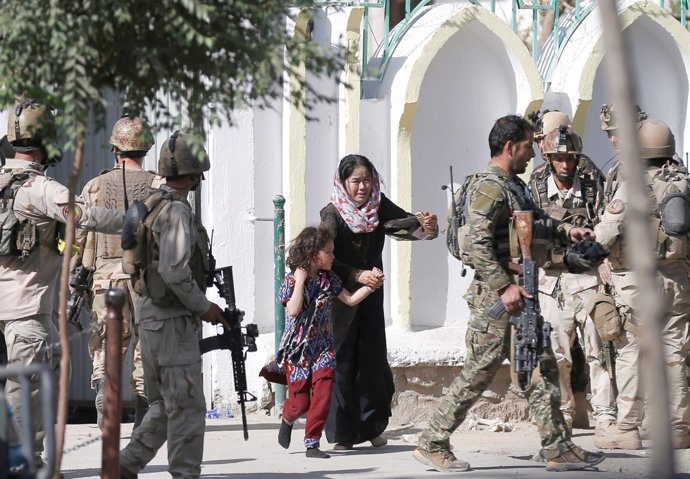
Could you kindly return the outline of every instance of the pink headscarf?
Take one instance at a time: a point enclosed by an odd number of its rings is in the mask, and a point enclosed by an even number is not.
[[[334,190],[331,196],[331,202],[334,206],[350,229],[354,233],[366,233],[374,231],[379,224],[378,211],[381,199],[380,184],[379,176],[375,168],[372,172],[372,191],[368,200],[362,205],[358,207],[349,195],[339,177],[337,168],[334,177]]]

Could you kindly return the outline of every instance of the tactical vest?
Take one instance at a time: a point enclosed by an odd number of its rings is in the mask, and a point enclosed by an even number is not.
[[[3,172],[0,176],[0,256],[14,256],[27,257],[39,244],[39,234],[36,221],[29,219],[18,220],[14,212],[14,202],[17,192],[34,173],[24,172],[19,173]]]
[[[137,232],[137,241],[134,252],[131,276],[135,291],[140,295],[149,298],[156,306],[181,308],[185,307],[179,300],[173,291],[169,289],[158,272],[159,260],[159,246],[153,235],[153,226],[162,214],[162,221],[168,213],[169,206],[175,201],[185,201],[182,197],[165,190],[157,190],[143,201],[148,212]],[[206,291],[206,281],[208,270],[209,238],[203,226],[195,219],[195,224],[197,241],[193,249],[189,265],[192,271],[192,277],[202,291]],[[123,260],[123,268],[127,273],[130,268],[126,267]]]
[[[143,200],[147,197],[156,174],[145,170],[125,169],[126,178],[123,183],[122,167],[114,169],[105,171],[93,181],[90,188],[96,192],[93,205],[113,210],[125,211],[125,185],[128,201]],[[87,240],[84,250],[83,264],[92,269],[96,267],[96,259],[122,259],[122,252],[119,236],[100,233],[89,233],[94,236],[95,243]]]
[[[463,186],[455,194],[456,207],[461,218],[458,233],[458,243],[462,261],[470,267],[474,267],[467,252],[472,248],[472,238],[470,234],[470,226],[466,223],[469,215],[469,199],[479,183],[486,181],[497,183],[504,192],[506,203],[509,209],[509,216],[513,217],[512,212],[518,210],[534,210],[534,204],[527,191],[525,183],[517,177],[508,182],[508,190],[502,179],[488,171],[467,176]],[[497,260],[502,264],[509,262],[517,253],[517,241],[512,232],[512,225],[510,221],[496,223],[493,240],[494,249]]]
[[[599,206],[598,183],[602,181],[601,175],[590,172],[577,171],[581,189],[581,197],[572,196],[573,207],[565,208],[549,200],[548,193],[548,180],[552,173],[550,169],[546,163],[533,171],[530,181],[530,188],[535,194],[538,206],[554,219],[578,227],[587,227],[592,228],[598,221],[598,210]],[[563,246],[549,241],[548,244],[539,244],[539,248],[535,248],[536,254],[535,259],[546,269],[567,269],[564,260],[567,249]]]

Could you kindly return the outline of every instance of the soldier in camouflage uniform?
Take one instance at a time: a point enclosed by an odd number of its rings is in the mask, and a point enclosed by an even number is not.
[[[486,171],[480,175],[468,195],[469,204],[467,222],[471,231],[465,237],[464,249],[472,260],[476,273],[465,297],[470,308],[471,316],[466,337],[467,357],[462,372],[450,387],[420,438],[413,457],[441,472],[467,471],[469,464],[456,458],[450,449],[450,436],[464,420],[468,411],[491,382],[509,353],[511,329],[509,322],[509,315],[519,315],[524,306],[523,296],[527,295],[526,291],[516,283],[507,266],[510,261],[510,223],[513,210],[535,210],[535,206],[527,191],[526,186],[516,175],[524,172],[529,161],[534,156],[533,143],[533,126],[522,117],[511,115],[497,120],[489,135],[491,161]],[[599,463],[604,459],[603,455],[582,450],[572,442],[562,414],[557,406],[560,402],[557,365],[551,349],[546,348],[539,359],[541,376],[527,394],[529,403],[540,433],[548,470],[558,471],[582,469]],[[542,229],[550,231],[562,241],[581,240],[588,231],[544,217],[540,219]],[[489,317],[489,311],[498,301],[502,301],[506,312],[499,320]]]
[[[123,269],[131,273],[136,293],[135,313],[138,323],[146,389],[150,407],[141,424],[133,433],[131,442],[120,453],[121,478],[134,478],[156,454],[159,448],[167,441],[169,471],[173,478],[199,478],[203,452],[205,421],[205,405],[201,369],[201,358],[197,334],[200,327],[199,319],[214,324],[220,323],[229,328],[218,305],[207,300],[205,294],[209,247],[207,232],[193,212],[186,198],[189,192],[199,185],[204,171],[208,171],[211,165],[203,149],[200,158],[193,153],[186,135],[175,132],[161,148],[158,173],[166,179],[166,183],[150,193],[144,203],[148,212],[137,228],[135,250],[124,252]],[[128,212],[128,218],[141,219],[144,215],[136,216],[137,209],[134,205]],[[123,233],[123,241],[130,241],[127,226]]]
[[[596,295],[599,281],[595,272],[579,274],[568,273],[564,259],[566,251],[560,246],[545,245],[537,250],[545,253],[537,260],[545,271],[545,277],[539,280],[539,301],[544,319],[552,324],[552,347],[558,363],[561,395],[561,409],[568,424],[572,427],[575,408],[575,401],[570,379],[573,360],[571,354],[571,346],[578,341],[577,330],[581,329],[591,381],[591,403],[597,425],[616,421],[615,393],[611,379],[601,360],[602,342],[592,320],[588,318]],[[577,226],[593,227],[597,220],[597,210],[603,199],[603,177],[595,165],[588,173],[578,168],[582,147],[580,138],[572,128],[563,124],[547,134],[543,140],[541,153],[546,162],[532,172],[529,187],[539,206],[552,218]],[[595,435],[606,434],[601,428],[597,428]]]
[[[118,288],[125,291],[127,300],[123,309],[122,348],[123,358],[128,352],[134,324],[131,283],[128,275],[122,271],[122,251],[120,245],[120,236],[89,232],[79,232],[77,238],[80,253],[73,259],[72,268],[82,264],[93,273],[91,314],[92,318],[89,352],[93,362],[91,385],[97,392],[95,402],[98,415],[98,424],[102,429],[103,419],[103,397],[105,364],[105,327],[106,311],[105,296],[108,288]],[[143,200],[154,182],[161,183],[154,173],[142,169],[144,157],[154,143],[153,135],[148,125],[140,118],[123,117],[114,124],[110,140],[117,165],[88,182],[83,189],[82,196],[88,203],[124,212],[126,203],[135,200]],[[137,336],[135,334],[134,370],[131,376],[132,389],[135,396],[135,428],[139,425],[147,408],[140,349]]]
[[[61,258],[57,248],[58,227],[65,223],[68,210],[68,189],[56,181],[44,175],[45,168],[61,161],[61,155],[56,147],[57,133],[52,112],[45,106],[27,98],[10,111],[7,137],[16,150],[15,158],[7,160],[0,172],[0,187],[4,200],[2,204],[2,253],[0,257],[0,281],[3,285],[3,307],[0,311],[0,328],[5,336],[9,363],[31,364],[47,363],[57,370],[60,358],[54,345],[59,345],[58,333],[53,322],[53,304],[56,280],[59,274]],[[123,224],[124,213],[87,205],[83,199],[75,197],[74,217],[77,228],[118,234]],[[43,450],[44,427],[40,417],[40,377],[30,377],[32,428],[37,465],[43,465],[40,456]],[[24,417],[20,395],[20,385],[16,378],[9,378],[6,384],[5,394],[20,424]],[[10,226],[13,218],[21,223]]]
[[[690,448],[690,414],[687,373],[685,359],[690,349],[690,289],[688,285],[688,273],[690,266],[687,231],[674,233],[664,222],[664,216],[661,212],[663,199],[662,193],[669,183],[682,185],[680,192],[685,198],[685,212],[679,216],[687,217],[688,172],[675,161],[675,139],[668,126],[657,120],[646,119],[640,123],[638,134],[643,159],[647,164],[644,183],[650,186],[651,222],[657,229],[656,251],[659,287],[666,300],[668,318],[662,333],[668,371],[674,448]],[[636,279],[626,263],[627,245],[624,230],[627,214],[627,194],[626,183],[620,176],[612,191],[612,196],[595,230],[599,241],[611,249],[611,257],[599,268],[602,279],[612,285],[615,302],[620,316],[621,332],[617,340],[618,354],[616,373],[619,392],[618,402],[619,414],[616,434],[619,439],[608,447],[632,449],[641,447],[638,429],[643,408],[639,376],[639,319],[636,315],[635,305],[638,291]],[[686,230],[690,225],[683,225]]]
[[[631,330],[622,332],[613,342],[616,349],[615,381],[618,396],[616,401],[617,407],[616,422],[598,424],[595,446],[604,449],[642,449],[641,434],[644,413],[644,407],[639,376],[639,337]],[[608,172],[605,184],[604,201],[600,206],[599,215],[600,221],[606,220],[609,225],[602,225],[594,230],[604,234],[603,238],[598,238],[599,242],[612,249],[612,256],[606,262],[616,265],[620,254],[620,236],[611,237],[612,233],[623,226],[617,220],[610,224],[613,215],[619,214],[624,203],[620,201],[613,203],[614,197],[620,188],[622,181],[621,161],[617,159]],[[605,281],[600,277],[606,285],[606,290],[611,293],[616,307],[623,315],[628,314],[630,301],[634,295],[635,281],[631,272],[619,268],[615,275],[615,280]],[[618,140],[615,105],[611,103],[602,106],[600,114],[601,129],[606,133],[616,156],[620,153]],[[647,114],[636,105],[637,121],[641,122],[647,118]],[[627,323],[632,330],[632,322]],[[592,315],[598,314],[595,308]]]

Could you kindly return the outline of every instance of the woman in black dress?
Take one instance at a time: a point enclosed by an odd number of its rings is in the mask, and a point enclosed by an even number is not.
[[[336,300],[333,305],[333,323],[337,348],[335,383],[326,433],[328,441],[336,443],[335,450],[350,449],[356,444],[369,441],[376,447],[386,445],[386,440],[380,436],[387,427],[391,411],[390,405],[394,391],[393,377],[387,358],[383,289],[377,290],[356,307],[349,307]],[[330,203],[321,210],[322,226],[328,228],[335,238],[335,262],[333,268],[350,291],[358,283],[378,289],[383,284],[382,252],[386,235],[405,240],[432,239],[438,235],[437,216],[427,212],[414,215],[400,208],[381,193],[379,175],[370,160],[361,155],[348,155],[341,160],[334,179],[334,190]]]

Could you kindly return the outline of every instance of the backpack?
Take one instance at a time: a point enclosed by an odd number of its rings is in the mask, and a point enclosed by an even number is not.
[[[18,190],[32,176],[26,173],[12,174],[6,173],[0,181],[0,256],[27,256],[34,250],[38,243],[38,232],[35,221],[27,219],[19,220],[14,213],[14,201]]]
[[[690,178],[686,169],[674,165],[666,164],[655,172],[647,173],[652,202],[651,207],[652,218],[657,230],[657,253],[659,259],[676,259],[686,257],[687,253],[688,234],[690,230],[690,205],[689,201],[690,189]]]
[[[494,175],[484,172],[479,173],[471,173],[466,176],[462,185],[458,190],[454,192],[453,201],[450,206],[448,212],[446,234],[446,246],[451,255],[457,259],[464,265],[474,268],[471,260],[465,249],[465,240],[469,233],[470,229],[467,221],[469,214],[469,198],[473,191],[476,184],[481,180]]]

